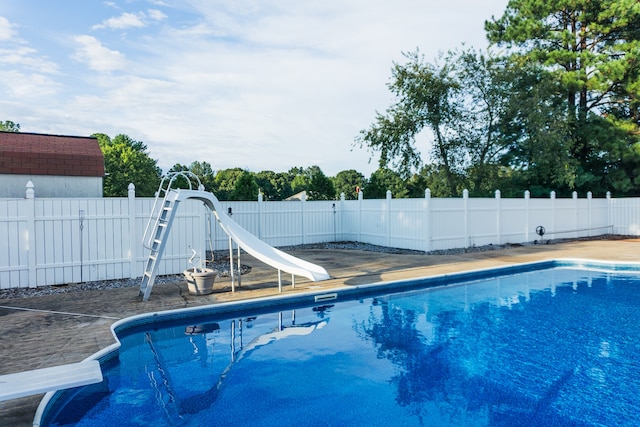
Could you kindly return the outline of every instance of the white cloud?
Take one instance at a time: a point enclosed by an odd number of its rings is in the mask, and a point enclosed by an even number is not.
[[[110,18],[104,21],[100,24],[92,26],[93,30],[106,28],[111,29],[141,28],[146,26],[143,21],[141,16],[132,13],[124,12],[119,16]]]
[[[14,25],[9,22],[9,20],[4,17],[0,16],[0,41],[9,41],[15,36]]]
[[[0,64],[6,66],[21,67],[36,70],[40,73],[56,74],[59,70],[57,64],[53,63],[38,55],[35,49],[23,45],[15,47],[14,49],[0,49]]]
[[[159,21],[163,20],[167,18],[167,15],[165,14],[161,11],[156,9],[149,9],[147,12],[150,18],[154,20]]]
[[[94,37],[86,35],[73,36],[73,40],[80,45],[73,56],[77,61],[87,64],[91,69],[98,71],[111,71],[124,69],[126,65],[126,60],[125,55],[116,50],[111,50],[104,46]]]
[[[21,86],[24,82],[13,80],[13,77],[27,75],[34,71],[38,77],[34,77],[34,85],[47,82],[51,83],[48,79],[39,77],[45,74],[57,74],[59,71],[58,65],[39,54],[37,50],[29,46],[27,42],[19,37],[15,25],[10,23],[6,18],[0,16],[0,41],[4,42],[3,46],[0,50],[0,68],[4,71],[6,78],[12,80],[5,80],[5,83],[10,86],[16,85]],[[21,92],[16,87],[16,93]]]
[[[21,99],[24,103],[25,99],[55,95],[60,91],[61,85],[53,80],[50,76],[35,72],[33,73],[25,73],[15,70],[8,71],[0,71],[0,90],[4,90],[7,95],[7,98],[11,97]]]
[[[161,21],[167,18],[167,15],[161,11],[156,9],[150,9],[146,12],[140,12],[136,14],[127,12],[122,13],[120,16],[110,18],[92,27],[93,30],[104,29],[111,29],[120,30],[130,28],[143,28],[147,26],[148,19],[155,21]]]

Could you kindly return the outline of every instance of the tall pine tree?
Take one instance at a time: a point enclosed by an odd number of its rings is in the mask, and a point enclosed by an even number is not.
[[[636,169],[638,136],[640,83],[638,79],[640,68],[640,4],[635,0],[510,0],[502,17],[485,22],[488,38],[492,43],[511,49],[511,57],[518,64],[544,67],[555,79],[564,97],[566,117],[571,141],[569,154],[578,162],[574,184],[576,189],[603,189],[613,187],[623,192],[632,192],[640,186],[632,183],[634,177],[622,177],[619,173]]]

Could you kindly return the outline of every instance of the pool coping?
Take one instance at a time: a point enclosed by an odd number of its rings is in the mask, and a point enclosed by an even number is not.
[[[551,258],[551,259],[484,268],[405,279],[350,286],[346,285],[330,289],[307,291],[291,295],[275,295],[246,300],[232,301],[200,306],[143,313],[121,319],[111,325],[111,330],[116,342],[93,354],[82,361],[98,360],[101,364],[116,356],[121,345],[119,335],[131,329],[160,321],[178,320],[193,317],[193,314],[212,315],[230,314],[250,310],[262,310],[278,306],[297,305],[314,305],[351,299],[355,296],[364,296],[386,292],[397,292],[420,288],[428,289],[454,285],[463,282],[478,280],[494,276],[502,276],[524,272],[555,268],[578,268],[586,270],[622,273],[640,273],[640,262],[628,262],[597,260],[580,258]],[[64,396],[69,390],[48,391],[40,402],[34,416],[33,427],[40,427],[49,405]]]

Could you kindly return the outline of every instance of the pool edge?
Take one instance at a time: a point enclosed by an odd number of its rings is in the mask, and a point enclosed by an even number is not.
[[[307,291],[290,295],[277,295],[244,300],[217,303],[203,306],[174,309],[144,313],[121,319],[110,325],[116,342],[83,360],[98,360],[102,364],[116,355],[120,347],[119,335],[129,329],[161,320],[178,320],[194,313],[209,314],[224,314],[248,310],[261,309],[291,304],[320,304],[325,301],[331,301],[352,298],[355,294],[364,296],[383,291],[395,292],[417,287],[420,281],[420,287],[429,288],[454,285],[464,281],[477,280],[493,276],[551,268],[577,268],[608,271],[619,273],[640,273],[640,262],[622,262],[575,258],[554,258],[544,260],[498,266],[396,280],[377,282],[369,284],[350,286],[346,285],[330,289]],[[47,392],[40,402],[34,417],[33,427],[41,427],[43,419],[47,417],[50,404],[62,397],[66,390]],[[331,294],[331,298],[318,301],[316,297]]]

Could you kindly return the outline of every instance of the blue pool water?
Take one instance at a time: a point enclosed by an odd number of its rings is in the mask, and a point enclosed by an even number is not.
[[[640,426],[640,276],[628,272],[595,270],[562,267],[529,271],[493,277],[467,275],[472,281],[441,287],[375,295],[370,292],[353,301],[339,296],[336,300],[221,314],[205,310],[132,324],[118,332],[122,347],[103,361],[104,382],[56,394],[45,411],[42,425],[61,426],[288,426],[399,425],[408,426]]]

